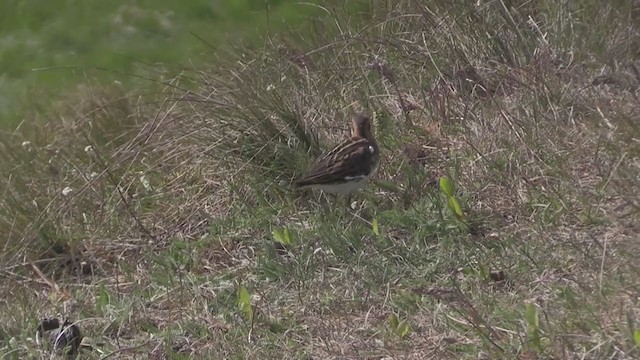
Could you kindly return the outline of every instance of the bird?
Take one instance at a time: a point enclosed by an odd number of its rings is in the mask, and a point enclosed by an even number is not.
[[[82,341],[82,336],[78,326],[67,319],[61,324],[57,318],[48,318],[43,320],[38,327],[36,335],[36,341],[40,343],[40,338],[47,336],[49,342],[55,351],[60,351],[68,346],[67,357],[69,359],[74,359],[77,357]]]
[[[352,116],[351,137],[319,157],[306,174],[294,182],[294,188],[299,189],[315,188],[331,194],[349,194],[365,186],[368,181],[377,169],[380,161],[380,149],[374,137],[371,120],[365,114],[357,113]]]

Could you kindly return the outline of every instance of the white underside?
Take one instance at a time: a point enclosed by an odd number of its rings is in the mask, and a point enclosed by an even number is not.
[[[321,190],[325,192],[336,194],[348,194],[363,187],[369,179],[369,176],[365,177],[361,177],[357,180],[333,185],[323,184],[319,184],[304,186],[307,188],[313,188]]]

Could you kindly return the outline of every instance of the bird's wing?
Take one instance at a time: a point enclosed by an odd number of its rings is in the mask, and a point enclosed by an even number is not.
[[[366,139],[362,138],[352,138],[337,146],[325,155],[321,156],[309,172],[296,182],[296,186],[302,186],[318,184],[337,184],[361,178],[367,177],[373,169],[378,155],[376,147]]]

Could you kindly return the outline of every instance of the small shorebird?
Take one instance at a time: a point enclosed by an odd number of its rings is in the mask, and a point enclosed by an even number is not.
[[[375,140],[370,119],[362,114],[355,114],[352,118],[351,137],[317,159],[315,163],[308,172],[294,183],[295,189],[314,188],[330,193],[339,194],[348,194],[363,187],[376,170],[380,160],[378,144]]]

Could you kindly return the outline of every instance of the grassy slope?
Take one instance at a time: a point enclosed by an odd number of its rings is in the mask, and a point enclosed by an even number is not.
[[[137,1],[84,1],[56,0],[44,2],[7,0],[0,4],[0,101],[0,125],[11,127],[21,121],[43,113],[51,107],[51,102],[59,99],[60,92],[73,88],[80,83],[108,83],[116,80],[129,88],[150,85],[139,78],[128,74],[135,74],[157,80],[157,69],[152,64],[162,64],[171,68],[170,73],[192,68],[196,64],[201,64],[212,56],[212,50],[192,33],[212,44],[224,43],[229,39],[254,39],[266,26],[265,2],[255,0],[214,2],[203,0],[196,0],[178,4],[174,1],[141,0]],[[280,5],[281,1],[270,1],[273,18],[296,22],[314,10],[310,6]],[[281,28],[277,21],[272,28]]]
[[[78,321],[94,348],[83,352],[88,358],[150,356],[154,358],[392,358],[435,359],[637,358],[640,354],[634,334],[640,328],[638,268],[639,119],[638,76],[631,65],[640,52],[639,7],[623,2],[584,1],[569,8],[554,1],[531,2],[516,10],[501,2],[466,6],[442,0],[425,7],[412,1],[373,2],[373,14],[329,8],[333,15],[311,23],[288,39],[273,39],[258,49],[239,48],[219,56],[212,69],[177,79],[163,93],[142,98],[125,96],[119,88],[93,89],[42,128],[35,126],[1,142],[6,186],[0,205],[0,230],[4,239],[2,292],[11,296],[1,310],[0,349],[16,357],[49,356],[29,339],[41,316],[64,314]],[[313,157],[345,134],[345,116],[355,110],[373,114],[384,157],[376,182],[358,197],[353,210],[342,199],[290,192],[287,185]],[[452,179],[467,225],[457,220],[435,183],[443,175]],[[182,82],[199,83],[196,92],[180,90]],[[242,288],[246,289],[251,305],[238,305]],[[308,68],[300,67],[301,51],[306,52]],[[274,238],[291,240],[287,246],[274,245]]]

